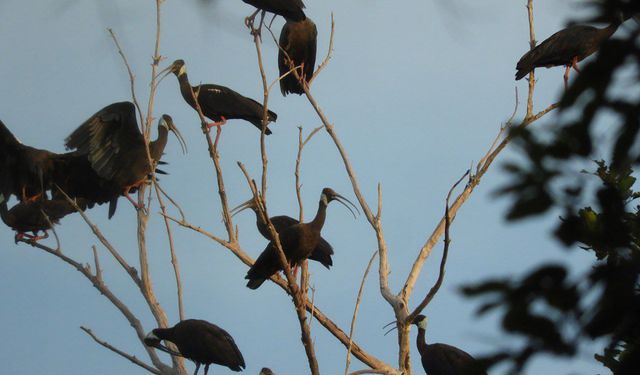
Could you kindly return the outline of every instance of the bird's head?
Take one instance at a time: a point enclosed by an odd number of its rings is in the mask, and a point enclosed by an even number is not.
[[[346,207],[353,215],[355,219],[356,216],[355,212],[344,202],[348,202],[359,214],[359,211],[355,205],[350,201],[333,190],[333,189],[327,187],[322,190],[321,199],[322,204],[327,205],[332,201],[337,201]]]
[[[270,369],[266,367],[263,367],[260,372],[259,375],[275,375],[275,373]]]
[[[412,324],[414,324],[423,330],[426,330],[427,322],[427,318],[425,315],[419,314],[421,315],[418,315],[413,319]]]
[[[173,62],[169,67],[169,73],[173,73],[177,76],[179,76],[186,73],[185,63],[183,59],[178,59]]]
[[[163,114],[159,121],[158,126],[165,128],[169,131],[173,132],[177,137],[183,152],[183,153],[187,153],[187,146],[185,141],[178,129],[175,125],[171,117],[167,114]]]
[[[147,334],[143,340],[145,344],[145,345],[158,348],[161,344],[161,340],[157,335],[156,329],[153,330]]]

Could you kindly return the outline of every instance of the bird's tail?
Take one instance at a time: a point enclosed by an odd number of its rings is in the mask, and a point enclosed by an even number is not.
[[[249,279],[249,280],[246,286],[251,289],[254,290],[258,288],[267,280],[263,278],[259,278],[257,279]],[[248,278],[249,276],[245,277]]]

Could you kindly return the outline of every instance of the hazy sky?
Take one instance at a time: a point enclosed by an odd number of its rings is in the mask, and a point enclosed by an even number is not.
[[[529,48],[525,1],[431,1],[306,1],[308,15],[318,25],[318,60],[326,56],[332,11],[335,17],[335,50],[330,65],[313,84],[312,92],[334,125],[348,152],[368,202],[374,207],[378,182],[384,191],[383,223],[390,253],[391,287],[397,293],[419,249],[443,214],[444,198],[452,183],[485,154],[499,128],[513,112],[516,86],[523,102],[527,83],[513,81],[516,60]],[[26,144],[62,153],[64,138],[90,115],[110,103],[130,99],[128,76],[106,30],[113,27],[136,74],[137,95],[146,103],[155,28],[154,1],[5,0],[0,5],[0,119]],[[0,359],[5,374],[144,374],[143,370],[94,343],[78,326],[88,326],[101,338],[147,361],[146,354],[126,320],[84,277],[58,259],[26,245],[13,245],[13,232],[0,225],[0,320],[4,323]],[[517,224],[506,223],[503,217],[509,200],[495,196],[496,189],[507,181],[500,164],[515,155],[509,151],[502,155],[458,215],[451,231],[453,240],[444,287],[424,313],[429,316],[428,342],[448,342],[476,355],[515,343],[501,334],[493,317],[478,319],[473,312],[478,303],[467,301],[458,294],[458,287],[492,276],[517,275],[541,262],[557,261],[587,266],[592,256],[582,251],[562,252],[549,233],[558,213]],[[189,230],[173,227],[183,276],[187,317],[206,319],[231,332],[246,359],[248,375],[267,365],[280,375],[309,373],[290,299],[270,282],[254,292],[245,287],[246,267],[225,249]],[[238,0],[213,1],[167,0],[162,7],[162,41],[163,67],[178,58],[185,59],[192,83],[218,83],[260,100],[262,92],[254,45],[243,21],[254,9]],[[174,137],[169,141],[164,159],[170,163],[161,182],[182,206],[190,222],[224,237],[214,173],[196,115],[182,100],[175,77],[168,77],[160,86],[154,116],[169,113],[188,141],[189,153],[183,156]],[[343,329],[348,329],[361,276],[376,245],[374,233],[362,215],[356,221],[344,208],[331,204],[322,235],[335,247],[334,266],[330,271],[311,263],[316,304]],[[306,133],[321,123],[304,97],[282,97],[276,86],[269,107],[280,115],[267,142],[270,164],[268,203],[271,214],[297,216],[293,175],[299,125]],[[302,169],[303,197],[308,219],[315,213],[321,189],[327,186],[356,201],[335,146],[323,131],[305,149]],[[224,127],[220,150],[230,204],[245,202],[250,193],[236,162],[243,161],[254,177],[260,176],[259,133],[248,123],[235,120]],[[392,365],[397,361],[396,336],[384,336],[381,327],[395,317],[378,292],[377,265],[368,279],[354,339],[367,351]],[[155,214],[148,230],[153,286],[173,325],[178,320],[173,278],[162,220]],[[109,222],[105,206],[88,213],[129,262],[137,264],[134,209],[122,198],[115,217]],[[149,331],[155,323],[135,286],[99,245],[105,281],[134,311]],[[536,34],[541,41],[584,12],[571,1],[539,0],[535,3]],[[92,262],[91,245],[98,243],[78,217],[67,217],[58,228],[65,254],[83,262]],[[326,374],[344,373],[345,348],[315,322],[311,324],[321,371]],[[604,371],[588,351],[569,363],[550,358],[534,361],[525,373],[590,374]],[[562,88],[562,69],[539,70],[535,106],[538,111],[555,101]],[[242,247],[255,258],[268,243],[256,232],[254,214],[247,212],[236,217]],[[421,299],[434,282],[442,248],[440,243],[419,279],[411,306]],[[266,32],[263,49],[265,67],[270,81],[277,77],[277,48]],[[278,33],[284,20],[278,18],[272,28]],[[517,119],[524,115],[524,103],[520,103]],[[553,115],[535,126],[553,123]],[[352,370],[365,368],[355,360]],[[216,366],[213,373],[230,373]],[[412,363],[420,366],[416,352]]]

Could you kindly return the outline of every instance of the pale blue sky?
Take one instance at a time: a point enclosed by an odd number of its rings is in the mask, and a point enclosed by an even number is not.
[[[317,24],[319,61],[327,52],[331,11],[337,21],[333,60],[311,89],[346,146],[366,197],[373,206],[379,181],[384,189],[383,221],[390,252],[391,288],[397,292],[419,249],[443,213],[444,198],[451,184],[485,153],[500,126],[513,111],[515,86],[523,101],[527,83],[513,81],[516,60],[529,48],[525,1],[431,1],[306,1],[307,13]],[[62,152],[64,137],[94,112],[110,103],[130,99],[128,76],[105,28],[114,28],[137,76],[137,93],[145,104],[153,44],[155,15],[153,1],[8,0],[0,2],[0,118],[25,144]],[[4,324],[0,358],[5,374],[144,374],[143,370],[95,344],[78,326],[86,325],[105,340],[146,360],[146,355],[126,320],[84,277],[54,257],[24,245],[13,245],[13,232],[0,225],[0,319]],[[557,215],[511,225],[503,219],[508,200],[495,198],[493,192],[507,180],[499,167],[510,155],[504,153],[460,212],[452,229],[452,243],[445,286],[424,313],[431,318],[426,340],[453,344],[475,355],[513,344],[497,330],[495,319],[474,317],[476,303],[463,300],[457,287],[492,276],[516,275],[541,262],[555,260],[587,266],[592,257],[582,251],[560,252],[549,231]],[[230,331],[247,360],[247,374],[255,374],[265,365],[281,375],[309,372],[289,297],[269,282],[255,292],[245,287],[246,267],[225,249],[188,230],[173,227],[183,274],[187,317],[206,319]],[[218,83],[259,100],[262,94],[254,46],[242,20],[254,10],[239,0],[215,1],[205,6],[197,0],[167,0],[163,6],[161,51],[167,62],[184,58],[192,83]],[[196,114],[182,101],[175,78],[169,76],[160,87],[154,115],[170,114],[187,140],[190,153],[182,155],[174,138],[169,140],[165,158],[170,175],[162,178],[163,186],[180,202],[190,222],[223,236],[213,170]],[[335,247],[334,267],[329,271],[312,263],[317,305],[347,331],[360,278],[375,246],[375,237],[363,215],[355,221],[345,209],[331,205],[322,235]],[[270,159],[269,213],[297,216],[293,174],[299,125],[307,132],[321,124],[304,98],[293,95],[283,98],[276,86],[269,107],[280,115],[267,142]],[[335,147],[323,131],[308,146],[303,156],[303,197],[308,219],[315,211],[321,188],[328,186],[356,201]],[[259,172],[259,133],[248,123],[232,120],[223,130],[220,149],[230,205],[245,201],[250,193],[235,161],[243,161],[255,178]],[[354,340],[366,350],[392,364],[397,358],[395,335],[383,336],[382,326],[393,319],[393,312],[379,295],[376,266],[367,283]],[[173,323],[177,322],[174,283],[161,219],[154,215],[148,234],[154,289]],[[88,212],[131,263],[137,263],[134,209],[123,199],[114,218],[108,222],[106,206]],[[100,247],[106,283],[136,312],[148,331],[155,324],[135,287]],[[537,39],[543,40],[582,12],[568,1],[538,0],[535,5]],[[91,262],[91,245],[98,243],[78,217],[68,217],[58,227],[65,253],[84,262]],[[313,330],[320,367],[324,374],[344,373],[345,349],[314,322]],[[548,359],[533,361],[526,374],[591,374],[604,372],[587,351],[571,364]],[[540,70],[536,104],[538,110],[555,101],[562,87],[562,69]],[[267,243],[255,230],[254,215],[248,212],[236,217],[242,247],[255,258]],[[442,245],[438,246],[419,280],[413,302],[422,298],[435,280]],[[263,52],[269,81],[277,76],[276,48],[266,32]],[[276,19],[273,29],[278,33],[284,20]],[[231,372],[214,366],[215,374]],[[352,370],[364,368],[355,360]],[[518,118],[525,113],[521,102]]]

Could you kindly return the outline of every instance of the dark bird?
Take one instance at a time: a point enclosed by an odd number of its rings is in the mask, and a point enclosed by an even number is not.
[[[326,216],[326,210],[329,203],[334,200],[338,201],[350,210],[355,218],[355,214],[351,208],[343,201],[347,202],[357,209],[350,201],[329,188],[323,188],[317,213],[314,219],[308,223],[298,223],[290,226],[278,232],[281,245],[290,266],[296,266],[309,257],[317,247],[321,237],[320,235]],[[249,270],[245,278],[249,280],[246,286],[252,289],[257,289],[267,279],[277,272],[282,269],[275,244],[271,241],[257,259],[253,265]]]
[[[328,269],[333,265],[331,257],[334,253],[333,249],[329,243],[324,239],[320,237],[317,245],[308,258],[309,259],[319,262]],[[234,215],[248,208],[252,210],[256,215],[256,224],[259,231],[262,236],[270,241],[272,241],[266,222],[262,220],[257,208],[255,200],[253,198],[236,207],[232,211]],[[282,233],[289,227],[300,223],[298,220],[284,215],[279,216],[274,216],[269,219],[278,233]]]
[[[115,193],[109,183],[98,176],[92,168],[86,156],[75,152],[59,154],[25,145],[18,141],[0,120],[0,192],[8,200],[11,195],[24,202],[33,202],[39,199],[47,199],[47,191],[51,190],[53,198],[60,199],[65,199],[58,191],[59,186],[69,197],[86,199],[87,206],[92,208],[95,203],[101,204],[110,201],[110,212],[114,212],[117,197],[119,192]]]
[[[136,189],[146,182],[160,160],[167,142],[169,130],[175,133],[184,151],[186,150],[186,144],[169,115],[163,115],[158,123],[158,135],[157,139],[149,143],[149,154],[153,165],[149,164],[144,138],[140,131],[136,117],[135,105],[129,101],[110,104],[93,115],[68,136],[65,144],[68,149],[75,149],[79,155],[85,155],[91,166],[98,176],[106,181],[117,189],[119,195],[124,195],[136,207],[141,208],[129,195],[132,189]]]
[[[204,320],[188,319],[180,322],[171,328],[157,328],[147,334],[144,340],[145,344],[162,350],[172,355],[177,355],[192,360],[196,365],[194,375],[196,375],[201,365],[205,365],[204,373],[207,375],[210,364],[225,366],[236,372],[245,368],[245,363],[241,353],[231,336],[223,329]],[[175,344],[179,352],[169,349],[161,344],[160,340],[166,340]]]
[[[569,74],[572,67],[578,72],[580,71],[576,63],[596,52],[605,41],[617,30],[623,20],[621,16],[620,19],[606,27],[601,29],[585,25],[573,25],[557,32],[545,40],[537,46],[523,55],[518,62],[516,67],[517,71],[515,77],[517,81],[522,78],[538,67],[547,67],[566,66],[564,77],[565,89],[568,85]]]
[[[28,146],[21,143],[0,120],[0,191],[7,200],[12,194],[21,201],[34,201],[45,194],[50,187],[52,174],[54,170],[54,165],[53,158],[57,155],[49,151]]]
[[[8,210],[6,199],[4,195],[0,193],[0,216],[5,224],[17,232],[14,238],[16,242],[25,237],[32,241],[48,238],[47,230],[51,229],[53,225],[58,224],[63,217],[76,211],[73,205],[66,200],[57,199],[55,200],[38,200],[31,202],[20,202]],[[81,209],[85,209],[87,203],[82,199],[78,199],[77,204]],[[40,236],[37,233],[41,231],[45,233]],[[27,233],[31,231],[32,235]]]
[[[193,108],[197,110],[196,103],[192,97],[191,89],[195,95],[203,115],[215,122],[208,125],[210,127],[224,125],[227,119],[242,119],[249,122],[262,131],[262,121],[264,108],[261,104],[254,100],[244,96],[227,87],[213,84],[204,84],[192,87],[189,82],[184,61],[182,60],[176,60],[169,67],[169,73],[174,73],[178,79],[181,93],[185,101]],[[268,111],[267,118],[267,122],[274,122],[277,118],[277,114],[272,111]],[[270,130],[266,127],[265,134],[271,134]]]
[[[306,17],[303,10],[305,6],[302,0],[244,0],[242,1],[257,8],[257,10],[250,16],[245,21],[248,25],[252,25],[254,19],[258,12],[263,11],[262,19],[264,19],[264,12],[269,12],[283,17],[287,20],[298,21],[303,21]]]
[[[305,20],[297,22],[288,20],[282,28],[279,40],[279,45],[278,64],[281,77],[291,70],[290,62],[292,63],[301,79],[307,83],[312,79],[315,66],[317,43],[317,27],[311,19],[307,18]],[[293,93],[301,95],[305,90],[292,72],[280,80],[280,86],[283,97],[289,93]]]
[[[441,343],[427,344],[425,338],[427,319],[424,315],[418,315],[412,323],[418,326],[417,347],[420,354],[423,367],[425,371],[428,375],[486,375],[486,372],[471,355],[460,349],[450,345]]]

